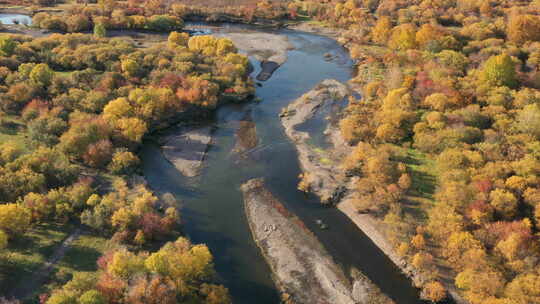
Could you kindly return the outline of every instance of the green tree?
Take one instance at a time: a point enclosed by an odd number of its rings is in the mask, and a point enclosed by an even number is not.
[[[41,63],[37,65],[30,71],[29,77],[33,82],[42,86],[43,87],[48,87],[51,83],[52,80],[54,76],[54,71],[51,69],[49,67],[46,63]]]
[[[11,37],[7,36],[3,36],[1,37],[0,38],[0,55],[5,56],[11,56],[16,48],[17,44]]]
[[[493,87],[502,86],[506,86],[512,88],[516,87],[518,83],[517,80],[516,69],[516,65],[512,58],[507,54],[500,54],[502,55],[492,56],[486,61],[480,74],[480,80],[484,83],[488,85]]]
[[[96,23],[94,26],[94,36],[98,38],[102,38],[106,37],[107,33],[106,27],[105,27],[103,23]]]
[[[31,215],[28,209],[18,204],[11,203],[7,204],[0,205],[0,229],[5,232],[11,235],[16,234],[21,234],[30,227]]]
[[[0,250],[5,249],[7,247],[8,243],[8,235],[2,230],[0,230]]]
[[[89,290],[82,294],[79,298],[78,303],[81,304],[106,304],[107,302],[106,300],[100,292],[96,290]]]

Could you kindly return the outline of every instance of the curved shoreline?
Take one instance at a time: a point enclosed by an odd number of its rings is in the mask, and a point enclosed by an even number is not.
[[[353,149],[345,143],[337,126],[328,123],[324,135],[331,144],[323,156],[331,162],[330,165],[320,162],[321,156],[313,145],[307,143],[311,136],[308,132],[298,131],[296,127],[312,119],[320,109],[333,103],[351,92],[345,85],[335,80],[324,80],[314,88],[284,108],[281,119],[285,132],[297,149],[298,157],[303,174],[301,183],[304,191],[313,193],[319,197],[322,203],[334,205],[344,214],[408,277],[412,280],[415,285],[419,284],[423,279],[403,257],[399,256],[382,231],[381,223],[371,215],[357,213],[353,200],[354,191],[350,180],[336,167],[338,162]],[[456,304],[468,304],[460,295],[454,285],[445,284],[446,289]]]

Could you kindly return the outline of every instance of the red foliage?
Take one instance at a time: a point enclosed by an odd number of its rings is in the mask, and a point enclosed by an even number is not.
[[[124,291],[127,285],[124,281],[111,275],[104,271],[100,276],[96,285],[96,289],[107,299],[107,303],[120,303],[122,299]]]
[[[493,184],[490,180],[484,179],[482,180],[476,181],[474,184],[475,189],[480,192],[484,193],[488,193],[492,190],[493,186]]]
[[[166,73],[161,79],[158,85],[157,86],[161,88],[169,88],[174,91],[175,91],[184,84],[185,78],[180,75],[173,73]]]
[[[112,143],[108,140],[101,140],[96,143],[89,145],[86,152],[82,157],[86,164],[92,167],[99,168],[103,167],[110,161],[112,157],[113,149]]]
[[[27,116],[31,112],[37,112],[37,116],[39,116],[43,113],[47,112],[49,110],[50,104],[46,101],[39,99],[34,99],[28,103],[24,108],[21,113],[23,117]]]
[[[39,295],[39,303],[41,304],[45,304],[49,298],[50,296],[49,294],[45,293]]]
[[[109,264],[113,257],[114,253],[113,251],[108,251],[98,258],[97,263],[98,268],[102,270],[106,270]]]
[[[154,212],[148,212],[143,215],[140,220],[139,224],[142,228],[142,230],[146,238],[152,239],[158,236],[166,233],[166,231],[162,225],[160,216]]]
[[[517,233],[523,241],[527,241],[532,240],[533,236],[530,227],[526,225],[523,221],[519,221],[507,222],[499,221],[486,226],[486,231],[488,235],[487,243],[491,245],[495,245],[498,242],[507,238],[513,233]]]

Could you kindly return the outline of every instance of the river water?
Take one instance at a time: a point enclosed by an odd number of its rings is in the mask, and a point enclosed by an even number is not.
[[[32,20],[30,16],[21,14],[0,14],[0,20],[1,24],[21,24],[30,25]]]
[[[418,298],[418,291],[391,261],[343,214],[337,209],[323,207],[315,197],[305,195],[296,188],[300,171],[295,148],[285,135],[278,116],[281,109],[323,80],[329,78],[347,82],[352,77],[352,63],[346,51],[333,40],[315,35],[284,30],[277,33],[287,36],[296,49],[288,52],[288,60],[262,87],[258,87],[256,94],[262,101],[221,106],[208,124],[215,127],[213,143],[209,149],[205,168],[199,177],[192,179],[184,178],[163,156],[158,145],[150,141],[146,142],[141,152],[144,174],[151,187],[159,193],[170,193],[180,200],[182,207],[181,214],[185,232],[194,243],[207,243],[213,254],[218,274],[222,281],[230,290],[235,303],[246,304],[274,304],[279,302],[277,292],[271,279],[270,270],[252,239],[243,209],[243,202],[239,188],[242,183],[253,177],[264,177],[271,192],[278,198],[312,230],[334,258],[348,271],[354,266],[366,275],[398,304],[422,303]],[[256,148],[240,155],[232,151],[235,145],[235,134],[240,120],[251,119],[255,124],[259,142]],[[330,227],[326,230],[320,230],[315,222],[319,218]],[[324,53],[332,53],[336,58],[330,61],[324,61]],[[172,128],[169,133],[180,132]],[[257,68],[259,63],[253,62]]]

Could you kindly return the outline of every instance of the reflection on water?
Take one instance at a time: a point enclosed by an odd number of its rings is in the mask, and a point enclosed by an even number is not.
[[[239,188],[242,183],[253,177],[265,177],[270,190],[315,233],[332,256],[348,270],[354,266],[364,273],[386,293],[400,304],[419,303],[417,291],[395,265],[339,210],[322,206],[315,197],[305,195],[296,188],[300,171],[295,148],[284,134],[278,115],[283,108],[324,79],[349,80],[352,72],[350,59],[345,51],[331,39],[284,30],[279,32],[287,36],[296,49],[289,52],[287,62],[261,87],[257,88],[257,96],[263,101],[239,105],[235,104],[221,106],[211,123],[216,127],[213,144],[209,150],[205,169],[202,175],[192,180],[187,180],[162,156],[157,145],[147,142],[141,152],[145,176],[153,189],[162,193],[171,193],[181,200],[183,208],[181,212],[186,234],[196,243],[206,243],[214,254],[216,268],[220,277],[230,290],[236,304],[274,304],[280,302],[271,278],[269,269],[252,239],[245,217],[242,198]],[[258,146],[246,152],[248,157],[233,157],[239,122],[248,110],[256,127]],[[331,228],[323,231],[316,224],[316,219],[321,219]],[[325,61],[323,55],[329,51],[337,60]],[[252,75],[258,74],[258,64],[253,64],[256,68]]]
[[[7,25],[15,24],[19,24],[30,25],[32,20],[30,16],[21,14],[0,14],[0,22],[3,24],[9,24]]]

